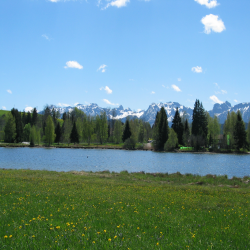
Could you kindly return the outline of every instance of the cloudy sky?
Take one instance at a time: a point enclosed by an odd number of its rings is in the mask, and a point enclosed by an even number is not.
[[[36,107],[39,111],[47,104],[68,105],[96,103],[102,107],[115,107],[119,105],[133,109],[147,109],[151,103],[174,101],[193,108],[195,99],[200,99],[207,110],[212,109],[214,103],[230,102],[234,105],[240,102],[250,102],[250,77],[249,73],[250,45],[250,0],[230,0],[0,0],[0,108],[9,110],[14,107],[20,110]]]

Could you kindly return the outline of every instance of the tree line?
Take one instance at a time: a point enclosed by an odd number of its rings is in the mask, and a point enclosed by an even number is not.
[[[201,102],[196,100],[194,106],[192,120],[190,124],[185,113],[180,114],[177,107],[171,127],[169,125],[167,114],[163,106],[157,114],[152,128],[149,123],[139,119],[127,119],[124,125],[120,120],[109,118],[116,116],[112,110],[112,117],[103,112],[95,116],[88,115],[75,107],[71,112],[63,113],[62,120],[60,113],[53,108],[52,110],[47,106],[43,109],[42,116],[38,114],[36,108],[29,112],[21,112],[13,108],[9,114],[0,118],[0,128],[3,132],[1,136],[7,143],[29,141],[31,146],[42,143],[49,145],[56,143],[76,144],[83,143],[91,144],[92,143],[97,143],[101,144],[109,142],[118,144],[124,142],[124,147],[134,149],[137,142],[144,143],[153,138],[153,143],[154,149],[158,151],[165,150],[171,150],[182,147],[192,147],[197,150],[204,148],[216,149],[221,148],[232,149],[249,148],[250,142],[250,121],[246,129],[240,111],[228,113],[227,119],[222,127],[217,116],[212,117],[205,110]]]
[[[197,150],[208,148],[212,150],[220,148],[230,149],[234,149],[238,150],[242,148],[246,148],[249,149],[250,141],[250,120],[246,131],[245,124],[239,110],[237,113],[233,112],[227,114],[227,118],[222,128],[217,116],[211,117],[208,112],[205,111],[202,104],[199,100],[196,100],[194,106],[192,118],[192,123],[189,124],[187,119],[183,113],[182,118],[177,107],[174,118],[172,122],[171,129],[168,125],[168,119],[164,107],[157,113],[153,129],[154,146],[155,150],[172,150],[183,146],[188,147],[192,147]]]
[[[101,144],[109,142],[118,144],[122,142],[126,143],[130,148],[134,148],[137,142],[143,143],[148,141],[148,139],[152,137],[152,129],[149,123],[138,119],[127,119],[124,125],[120,120],[110,119],[105,112],[101,112],[100,115],[93,116],[87,115],[82,111],[76,108],[74,108],[71,112],[63,113],[62,119],[59,119],[61,115],[53,109],[51,111],[48,106],[43,109],[42,115],[38,115],[36,108],[33,109],[32,112],[21,112],[13,108],[9,114],[5,118],[5,125],[3,130],[4,134],[3,137],[5,142],[12,143],[17,143],[25,141],[30,143],[30,145],[40,144],[42,142],[50,146],[52,143],[68,143],[66,144],[75,143],[73,144],[86,143],[89,145],[92,143],[97,143]],[[113,118],[115,116],[114,111],[112,115]]]

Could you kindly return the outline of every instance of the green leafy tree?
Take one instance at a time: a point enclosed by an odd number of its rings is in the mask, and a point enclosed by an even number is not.
[[[62,129],[63,133],[63,141],[69,144],[70,142],[70,135],[72,128],[72,123],[70,119],[68,118],[64,121]]]
[[[114,134],[115,143],[119,144],[122,140],[122,122],[120,120],[116,120],[114,126],[114,130],[113,134]]]
[[[183,132],[184,128],[183,125],[178,109],[178,107],[177,107],[174,118],[172,122],[172,126],[170,127],[176,132],[178,139],[178,144],[184,145],[183,144]]]
[[[234,130],[234,136],[236,147],[239,151],[240,148],[245,148],[247,144],[247,139],[246,141],[247,134],[245,128],[245,124],[242,118],[240,111],[238,109],[237,115],[237,119]]]
[[[31,127],[30,123],[29,123],[25,125],[23,131],[23,137],[24,141],[28,142],[29,140],[30,135]]]
[[[157,113],[154,126],[154,146],[155,150],[159,151],[164,149],[164,146],[168,139],[169,128],[168,124],[167,115],[164,107],[163,106],[159,112],[157,112]]]
[[[55,139],[55,143],[58,143],[58,146],[60,141],[61,141],[62,131],[61,127],[59,122],[57,122],[57,127],[56,125],[55,132],[56,136]]]
[[[76,122],[74,122],[73,125],[72,130],[70,135],[70,139],[71,143],[72,143],[76,144],[75,143],[79,144],[79,136],[76,126]]]
[[[226,121],[225,122],[223,128],[223,133],[227,141],[227,147],[230,148],[234,148],[235,146],[235,141],[234,134],[235,128],[237,121],[237,116],[235,112],[234,111],[230,113],[228,112]],[[226,138],[230,137],[229,138],[229,139]]]
[[[76,121],[76,126],[79,137],[79,142],[82,142],[83,138],[83,118],[79,117],[78,117]]]
[[[170,130],[168,139],[164,146],[164,150],[168,151],[173,150],[176,146],[178,142],[178,138],[177,134],[174,130],[174,129],[171,128]]]
[[[125,126],[122,137],[122,141],[124,142],[129,138],[130,138],[132,134],[130,128],[129,119],[127,119],[125,125]]]
[[[106,112],[101,112],[100,116],[98,115],[97,114],[96,121],[96,129],[97,137],[100,143],[103,144],[106,140],[108,137],[108,126]]]
[[[56,135],[55,136],[54,129],[55,131],[54,127],[54,123],[51,116],[49,115],[47,118],[46,122],[45,133],[45,140],[49,147],[52,143],[53,143]]]
[[[88,145],[90,145],[91,141],[93,138],[93,137],[95,126],[94,118],[92,116],[88,115],[83,118],[83,138],[86,142],[87,140]]]
[[[4,128],[4,141],[8,143],[13,143],[15,141],[16,137],[16,124],[14,116],[13,117],[12,113],[9,113],[7,116],[7,121]]]
[[[219,120],[217,116],[215,116],[212,118],[207,112],[208,128],[208,136],[207,136],[209,141],[209,145],[215,147],[218,139],[218,137],[220,133],[220,125]]]

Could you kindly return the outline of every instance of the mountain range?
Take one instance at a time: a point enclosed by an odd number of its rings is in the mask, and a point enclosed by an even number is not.
[[[59,111],[61,115],[65,112],[70,112],[76,107],[80,110],[82,110],[85,114],[93,116],[100,115],[101,112],[106,112],[108,117],[111,119],[113,118],[122,120],[124,122],[128,116],[133,119],[134,118],[139,118],[153,125],[157,112],[163,107],[165,108],[170,125],[175,115],[176,108],[178,107],[181,116],[185,115],[185,117],[190,123],[192,120],[193,109],[180,104],[177,102],[167,102],[165,103],[158,103],[160,104],[153,103],[149,106],[147,110],[143,110],[133,111],[129,108],[125,108],[121,105],[117,108],[109,109],[111,108],[103,108],[94,103],[87,105],[78,104],[72,108],[72,106],[62,107],[51,105],[49,107],[52,111],[53,107],[56,111]],[[232,106],[227,100],[225,103],[219,104],[218,103],[214,104],[213,109],[207,112],[213,117],[216,115],[219,119],[220,123],[223,124],[227,117],[227,113],[232,111],[236,112],[239,110],[241,111],[244,122],[248,123],[250,116],[250,103],[240,103],[234,106]],[[43,111],[40,112],[42,115]]]

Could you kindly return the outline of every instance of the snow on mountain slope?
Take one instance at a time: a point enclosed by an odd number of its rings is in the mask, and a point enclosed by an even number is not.
[[[101,112],[106,112],[108,118],[121,119],[124,123],[128,115],[131,119],[138,118],[150,123],[152,127],[154,123],[157,112],[160,111],[161,107],[165,108],[168,118],[169,125],[171,125],[173,119],[177,108],[178,107],[181,116],[184,116],[190,122],[192,122],[193,109],[180,104],[177,102],[168,102],[164,103],[152,103],[145,112],[144,110],[133,111],[129,108],[125,108],[125,110],[121,104],[118,108],[111,109],[99,107],[96,103],[92,103],[88,105],[78,104],[74,107],[69,106],[65,107],[59,107],[54,105],[48,106],[52,111],[53,107],[55,110],[60,112],[61,116],[65,112],[70,112],[76,107],[84,112],[85,114],[93,116],[100,115]],[[226,101],[225,103],[220,104],[216,103],[211,111],[209,111],[210,116],[214,117],[214,115],[218,116],[220,123],[224,123],[227,117],[228,112],[236,111],[240,110],[242,114],[243,120],[247,123],[250,118],[250,103],[241,103],[236,105],[232,107],[230,103]]]

